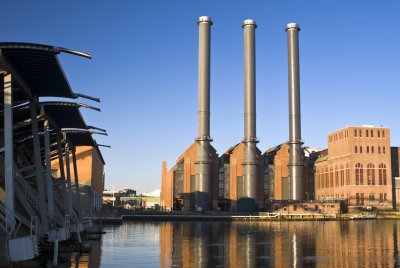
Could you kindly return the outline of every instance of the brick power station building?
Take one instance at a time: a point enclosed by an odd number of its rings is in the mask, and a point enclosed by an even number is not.
[[[366,125],[361,127],[347,127],[329,134],[328,137],[328,155],[317,160],[315,164],[316,177],[315,182],[315,191],[317,199],[326,199],[331,198],[342,199],[346,201],[348,206],[366,206],[386,208],[392,208],[392,171],[390,139],[390,129]]]

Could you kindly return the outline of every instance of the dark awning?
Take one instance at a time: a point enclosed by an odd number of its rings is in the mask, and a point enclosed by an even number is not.
[[[40,103],[43,107],[45,114],[50,116],[50,117],[57,125],[58,129],[67,128],[71,128],[86,129],[88,128],[79,110],[80,105],[76,103],[66,102],[42,102]]]
[[[92,133],[90,131],[84,130],[64,130],[61,132],[66,133],[66,137],[68,141],[69,141],[75,146],[97,146],[95,142],[92,137]]]
[[[0,42],[0,69],[11,72],[16,78],[12,85],[17,88],[23,88],[26,94],[41,97],[57,97],[74,98],[75,96],[71,88],[57,57],[60,52],[64,52],[89,58],[91,57],[89,54],[52,46],[38,44],[7,42]]]

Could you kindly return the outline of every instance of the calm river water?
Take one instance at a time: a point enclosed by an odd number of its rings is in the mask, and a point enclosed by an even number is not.
[[[253,223],[209,222],[125,222],[121,225],[104,226],[105,233],[100,241],[93,241],[93,249],[90,255],[73,256],[63,264],[69,267],[400,267],[399,247],[400,221],[392,220],[366,220],[364,221],[319,221],[297,222],[257,222]]]

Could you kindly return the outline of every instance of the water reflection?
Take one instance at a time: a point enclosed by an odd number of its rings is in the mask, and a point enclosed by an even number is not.
[[[105,235],[99,241],[92,241],[92,250],[90,254],[78,254],[64,253],[60,254],[59,267],[242,267],[400,267],[399,250],[399,233],[400,223],[395,220],[369,220],[371,221],[267,222],[258,223],[244,222],[231,223],[227,222],[125,222],[121,225],[114,225],[104,226]]]
[[[167,267],[175,266],[180,267],[332,267],[348,266],[353,267],[395,267],[399,265],[398,250],[398,223],[394,221],[359,221],[343,222],[334,221],[330,222],[277,222],[255,223],[203,222],[198,223],[190,222],[168,222],[160,223],[160,267]]]

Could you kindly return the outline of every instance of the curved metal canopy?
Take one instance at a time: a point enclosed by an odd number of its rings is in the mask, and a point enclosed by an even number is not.
[[[12,73],[14,75],[13,86],[16,88],[22,88],[27,95],[26,99],[33,96],[40,97],[53,97],[76,98],[65,75],[61,65],[56,55],[63,52],[88,58],[92,58],[90,54],[53,46],[39,44],[15,42],[0,42],[0,70]]]

